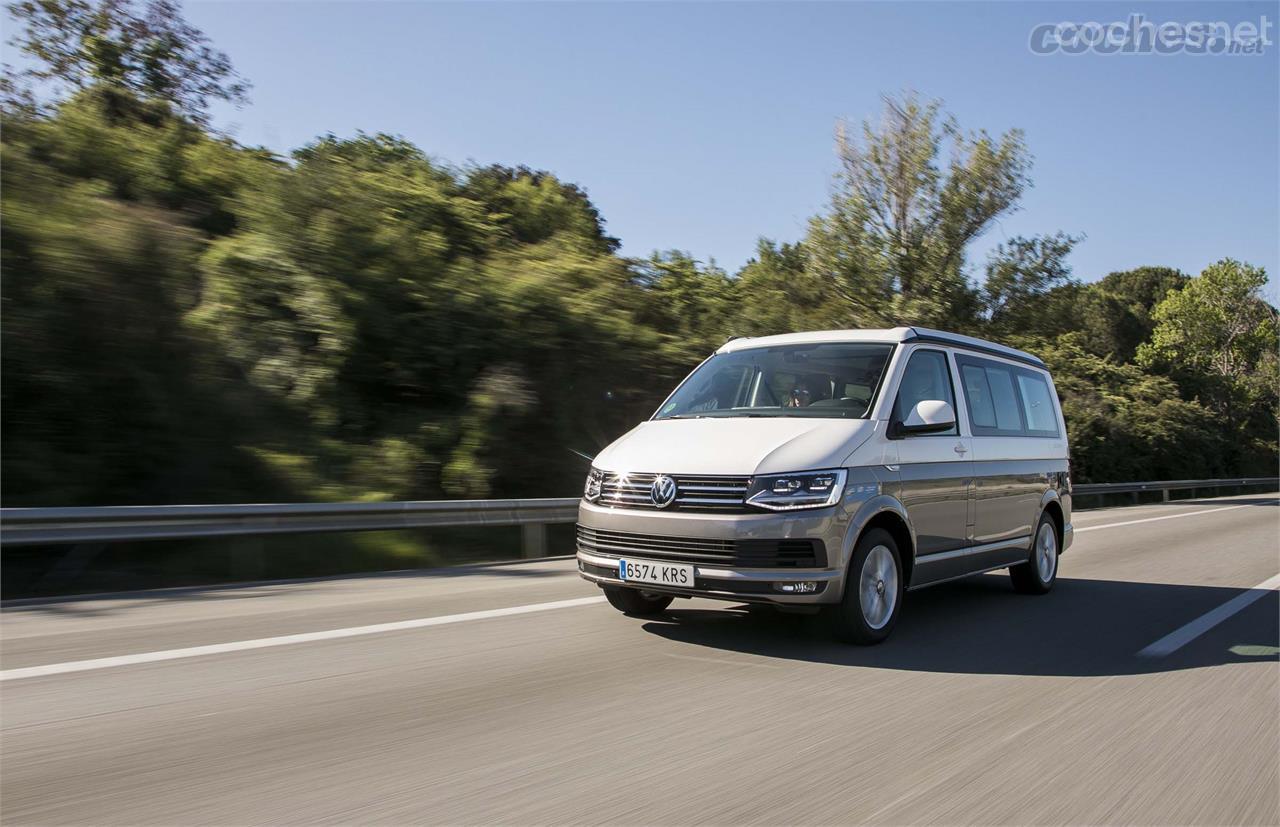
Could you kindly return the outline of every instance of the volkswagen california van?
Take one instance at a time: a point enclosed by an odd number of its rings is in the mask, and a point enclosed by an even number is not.
[[[922,328],[901,327],[888,330],[823,331],[731,340],[698,366],[646,421],[608,446],[593,460],[578,513],[577,560],[582,577],[597,584],[614,607],[631,616],[659,614],[678,596],[768,604],[826,615],[838,638],[861,644],[879,643],[892,632],[906,591],[1006,567],[1016,591],[1041,595],[1053,588],[1059,557],[1073,542],[1067,434],[1052,378],[1038,357],[993,342]]]

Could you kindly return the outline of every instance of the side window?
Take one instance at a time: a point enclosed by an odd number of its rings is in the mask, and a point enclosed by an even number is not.
[[[1026,435],[1021,408],[1021,401],[1015,382],[1015,376],[1021,374],[1017,369],[1006,364],[964,355],[957,355],[956,359],[959,366],[966,398],[966,403],[975,436],[1015,436]]]
[[[996,416],[996,428],[1001,431],[1014,432],[1021,432],[1023,428],[1018,401],[1013,380],[1013,369],[1003,366],[992,365],[985,368]]]
[[[964,363],[961,367],[962,381],[971,422],[974,428],[996,428],[998,423],[985,371],[979,366]]]
[[[918,350],[912,354],[905,370],[895,403],[894,416],[895,421],[903,421],[918,402],[929,400],[942,400],[955,407],[950,371],[945,352],[933,350]],[[937,435],[958,434],[957,428],[946,431]]]
[[[965,355],[957,355],[967,405],[975,436],[1058,436],[1057,406],[1047,380],[1039,373],[1007,364]]]
[[[1058,431],[1056,412],[1052,394],[1047,383],[1043,377],[1037,374],[1020,372],[1018,376],[1018,386],[1022,400],[1023,410],[1029,432],[1038,435],[1057,435]]]

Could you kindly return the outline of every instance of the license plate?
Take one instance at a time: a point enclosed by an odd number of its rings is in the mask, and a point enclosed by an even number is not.
[[[695,584],[695,571],[694,566],[686,564],[620,559],[618,563],[619,579],[631,582],[689,588],[693,588]]]

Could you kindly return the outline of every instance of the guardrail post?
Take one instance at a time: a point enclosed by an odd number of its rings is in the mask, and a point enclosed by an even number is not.
[[[546,528],[545,524],[524,524],[522,528],[522,557],[527,558],[537,558],[547,556]]]
[[[1162,489],[1162,502],[1170,502],[1170,490],[1166,488],[1167,489]]]

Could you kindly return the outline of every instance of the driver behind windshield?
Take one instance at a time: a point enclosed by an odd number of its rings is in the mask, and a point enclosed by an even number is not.
[[[802,408],[811,406],[819,403],[830,404],[832,387],[832,381],[830,377],[817,374],[812,374],[798,379],[784,407]]]

